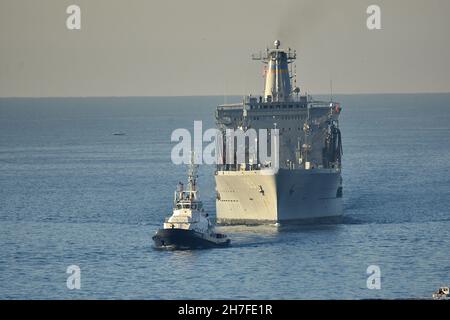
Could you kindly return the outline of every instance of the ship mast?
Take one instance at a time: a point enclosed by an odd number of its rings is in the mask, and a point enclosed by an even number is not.
[[[196,181],[198,176],[197,173],[197,167],[198,167],[194,162],[194,157],[195,155],[193,151],[191,154],[191,160],[188,169],[188,190],[191,192],[195,192],[196,190]]]
[[[311,126],[310,115],[310,106],[307,106],[307,118],[303,125],[304,139],[303,149],[304,153],[302,157],[303,159],[304,157],[304,162],[303,164],[305,169],[309,169],[308,156],[309,151],[311,150],[311,146],[309,142],[308,136],[310,135]]]
[[[265,77],[264,98],[265,102],[279,102],[292,101],[292,95],[293,91],[291,83],[291,77],[292,69],[290,70],[288,66],[296,60],[296,51],[289,48],[288,50],[279,48],[281,44],[279,40],[274,41],[274,48],[265,50],[267,51],[263,54],[261,53],[252,55],[252,60],[258,60],[268,66],[265,69]],[[298,93],[296,86],[293,92]]]

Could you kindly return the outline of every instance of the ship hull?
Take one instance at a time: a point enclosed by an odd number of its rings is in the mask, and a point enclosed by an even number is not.
[[[152,238],[154,242],[156,248],[160,249],[179,250],[200,249],[215,248],[226,247],[230,245],[230,240],[228,239],[224,241],[216,242],[218,241],[212,241],[203,237],[194,231],[193,230],[175,229],[160,229]]]
[[[215,177],[218,196],[216,201],[217,219],[218,224],[249,224],[288,223],[296,222],[305,223],[330,222],[334,223],[340,221],[343,213],[342,206],[342,199],[341,176],[339,171],[330,169],[294,170],[281,169],[277,172],[251,171],[218,171]]]

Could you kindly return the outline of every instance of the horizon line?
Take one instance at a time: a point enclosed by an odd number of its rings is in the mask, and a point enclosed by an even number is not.
[[[0,96],[0,99],[18,99],[22,98],[26,99],[53,98],[153,98],[162,97],[166,98],[175,97],[173,98],[180,97],[243,97],[249,95],[235,94],[229,94],[225,95],[221,94],[201,94],[199,95],[98,95],[56,96],[58,95],[50,96]],[[428,94],[450,94],[450,91],[425,91],[421,92],[419,91],[417,92],[379,92],[373,93],[369,92],[355,93],[333,93],[332,97],[333,96],[346,96],[353,95],[351,96],[364,95],[405,95]],[[317,93],[313,94],[305,93],[312,96],[330,96],[330,93]]]

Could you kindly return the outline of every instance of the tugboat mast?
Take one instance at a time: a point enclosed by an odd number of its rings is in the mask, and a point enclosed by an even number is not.
[[[194,192],[197,191],[196,188],[196,181],[198,176],[197,173],[197,169],[198,165],[194,164],[194,152],[192,152],[191,155],[191,161],[188,168],[188,187],[190,192]]]

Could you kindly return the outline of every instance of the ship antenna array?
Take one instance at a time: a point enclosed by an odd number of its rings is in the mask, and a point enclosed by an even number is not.
[[[332,79],[330,79],[330,102],[333,102],[333,86]]]
[[[189,189],[190,191],[194,191],[196,190],[196,186],[197,172],[196,173],[197,166],[195,163],[195,153],[193,152],[191,152],[191,159],[190,164],[188,170],[188,179]]]
[[[260,51],[257,53],[251,55],[252,60],[256,60],[260,61],[264,64],[267,65],[271,59],[274,59],[273,53],[277,54],[280,52],[286,53],[287,63],[289,64],[294,64],[295,71],[294,72],[294,87],[296,87],[296,66],[294,62],[296,59],[296,55],[297,55],[296,51],[289,48],[287,50],[279,48],[280,44],[280,40],[276,40],[274,44],[275,48],[271,49],[267,48],[264,53]],[[266,77],[268,71],[265,66],[264,71],[264,76]],[[292,65],[290,67],[290,77],[292,80]]]
[[[251,55],[252,60],[254,60],[261,61],[264,65],[264,79],[267,75],[267,71],[268,73],[267,67],[269,56],[269,50],[267,47],[266,50],[264,53],[264,54],[260,51],[257,53]],[[265,84],[263,82],[263,93]]]
[[[297,76],[296,63],[293,64],[294,70],[294,76],[293,74],[294,80],[294,88],[298,87],[297,86]]]

